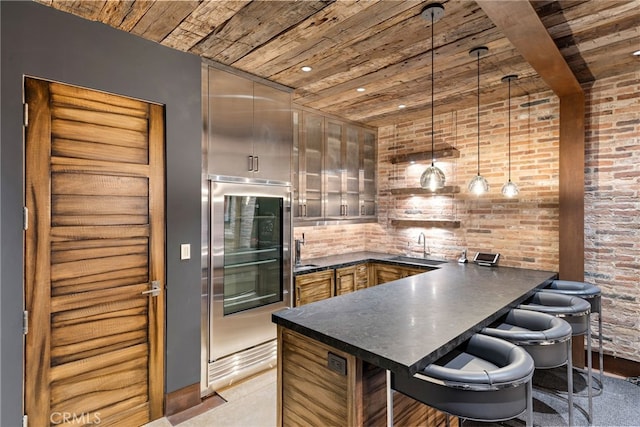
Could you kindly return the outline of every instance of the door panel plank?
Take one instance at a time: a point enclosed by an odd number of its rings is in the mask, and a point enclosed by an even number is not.
[[[82,108],[97,111],[105,112],[141,118],[148,118],[148,112],[146,108],[139,109],[105,103],[97,100],[76,98],[71,96],[55,93],[51,93],[51,103],[55,106],[65,106],[75,108]]]
[[[64,120],[52,119],[51,126],[52,137],[57,138],[82,141],[109,145],[144,149],[147,145],[147,139],[146,134],[142,132],[119,129],[106,126],[93,125]]]
[[[109,286],[120,286],[144,283],[148,283],[148,273],[145,267],[140,268],[123,270],[99,275],[68,279],[63,281],[53,282],[51,292],[52,296],[57,296],[89,291],[97,289],[103,289]]]
[[[146,331],[140,330],[101,338],[62,346],[53,347],[51,353],[54,366],[97,355],[143,343],[146,341],[147,337]]]
[[[143,226],[130,226],[108,227],[92,227],[79,226],[75,227],[51,227],[51,238],[53,242],[70,240],[85,239],[105,239],[118,238],[145,237],[149,237],[149,227]]]
[[[149,283],[143,283],[130,286],[113,287],[106,289],[95,290],[90,292],[77,293],[66,295],[53,297],[51,301],[51,312],[54,313],[93,306],[99,304],[103,304],[118,301],[125,301],[137,298],[149,298],[144,296],[140,293],[149,289]]]
[[[89,321],[116,317],[124,315],[137,314],[145,313],[147,309],[147,300],[143,297],[118,301],[111,301],[104,305],[92,305],[84,308],[69,310],[62,312],[52,314],[52,323],[57,327],[65,326],[76,322],[80,319],[86,319]]]
[[[126,177],[109,175],[93,174],[65,173],[54,173],[52,176],[52,189],[53,187],[58,195],[69,194],[89,196],[131,196],[148,197],[148,179],[144,178]]]
[[[62,216],[67,215],[74,216],[82,216],[94,214],[97,212],[102,215],[139,215],[148,213],[148,199],[141,197],[111,196],[54,195],[52,202],[52,216]]]
[[[146,164],[148,160],[148,151],[142,148],[128,147],[122,147],[92,142],[76,141],[60,138],[55,138],[52,145],[52,155],[62,157],[91,160],[107,160],[113,162],[125,162],[135,164]]]
[[[144,266],[148,263],[148,259],[146,255],[125,255],[98,259],[77,261],[52,265],[51,270],[51,279],[54,281],[86,275],[92,275],[120,270],[122,269],[140,267]]]
[[[104,160],[104,158],[96,159],[88,159],[58,156],[52,152],[51,163],[51,172],[85,172],[88,168],[94,173],[110,174],[114,175],[123,176],[148,177],[150,167],[145,163],[135,164],[124,159],[118,161],[122,162],[117,164],[116,159],[110,160]],[[147,156],[144,156],[142,161],[146,162]],[[141,150],[141,152],[146,152],[146,150]],[[107,153],[106,156],[112,155]]]
[[[61,95],[81,100],[88,100],[97,101],[104,104],[111,105],[115,107],[124,107],[141,111],[148,112],[148,103],[135,99],[98,91],[88,90],[74,86],[52,82],[50,84],[50,90],[53,95]]]
[[[140,358],[148,358],[148,345],[142,344],[124,349],[112,352],[108,354],[96,356],[82,360],[52,367],[50,371],[50,379],[52,383],[60,380],[73,378],[81,374],[93,371],[98,369],[105,368],[125,362]]]
[[[81,122],[111,127],[119,129],[128,130],[139,132],[147,132],[147,122],[146,118],[139,118],[121,114],[110,113],[88,110],[57,106],[54,103],[51,109],[53,118],[63,120]]]
[[[144,245],[120,245],[122,246],[98,247],[78,249],[56,250],[52,249],[51,258],[53,263],[60,263],[81,260],[108,257],[124,253],[131,254],[145,254],[148,248]]]
[[[67,400],[99,390],[113,390],[121,388],[129,384],[136,384],[146,382],[146,370],[143,366],[136,370],[122,371],[107,375],[103,375],[96,377],[90,378],[80,381],[74,381],[67,384],[58,384],[51,398],[52,405],[56,405]]]
[[[52,242],[51,247],[53,251],[65,251],[78,250],[82,249],[87,250],[93,248],[106,248],[124,246],[137,246],[141,245],[146,246],[148,243],[148,239],[144,237],[139,238],[123,239],[110,239],[80,240],[82,241],[75,240]]]

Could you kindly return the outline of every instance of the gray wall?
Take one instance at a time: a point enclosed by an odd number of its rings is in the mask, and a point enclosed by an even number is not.
[[[92,22],[31,2],[9,2],[2,0],[0,4],[1,32],[0,197],[0,396],[0,426],[20,426],[22,411],[22,372],[23,350],[22,334],[23,280],[23,238],[21,213],[23,202],[22,78],[27,75],[138,98],[166,105],[166,144],[167,264],[166,391],[170,392],[200,381],[200,258],[198,254],[200,245],[201,147],[200,58],[179,52],[114,29],[100,23]],[[194,255],[190,261],[179,261],[179,243],[191,243]]]

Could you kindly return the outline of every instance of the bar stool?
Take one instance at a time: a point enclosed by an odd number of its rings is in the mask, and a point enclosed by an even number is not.
[[[549,286],[539,290],[543,292],[550,292],[579,297],[589,302],[591,306],[591,314],[598,313],[598,337],[599,345],[598,349],[599,357],[599,376],[596,380],[597,385],[595,397],[599,395],[603,392],[603,348],[602,325],[602,316],[601,289],[593,284],[583,282],[560,280],[554,280]]]
[[[572,328],[572,336],[586,335],[588,352],[587,357],[587,368],[588,372],[587,381],[588,409],[587,418],[590,425],[593,421],[592,386],[592,367],[590,325],[589,326],[590,304],[585,300],[578,297],[549,292],[537,292],[524,303],[519,306],[520,309],[536,311],[552,315],[561,318],[570,324]]]
[[[568,409],[569,425],[573,425],[573,378],[571,345],[572,329],[570,325],[562,319],[548,314],[534,311],[518,309],[512,309],[507,315],[496,324],[482,329],[481,333],[506,340],[524,349],[531,355],[536,369],[548,369],[566,365],[567,369]]]
[[[468,341],[413,376],[395,373],[391,373],[391,388],[450,415],[472,420],[494,422],[512,419],[526,412],[526,426],[532,426],[533,411],[532,402],[532,378],[534,370],[534,362],[530,355],[523,349],[507,341],[481,334],[474,334]]]

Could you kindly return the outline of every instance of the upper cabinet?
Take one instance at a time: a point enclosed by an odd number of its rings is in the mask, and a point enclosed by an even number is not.
[[[298,222],[305,221],[336,220],[368,220],[375,219],[376,189],[375,170],[376,164],[376,133],[375,129],[326,117],[318,113],[305,110],[294,110],[294,181],[294,216]]]
[[[209,174],[287,182],[291,182],[291,162],[293,138],[292,130],[291,93],[211,66],[206,66],[206,92],[207,96],[206,129],[208,140],[208,170]]]

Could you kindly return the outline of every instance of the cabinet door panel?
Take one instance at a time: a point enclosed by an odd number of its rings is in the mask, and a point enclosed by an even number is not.
[[[208,88],[209,92],[208,103],[208,162],[209,172],[214,174],[232,176],[249,176],[248,156],[252,154],[253,148],[253,82],[244,78],[208,66]]]
[[[300,172],[299,170],[300,182],[299,217],[308,218],[320,218],[323,216],[322,207],[322,178],[323,166],[324,120],[322,116],[306,112],[302,112],[302,135],[300,139],[299,155],[300,157]]]
[[[336,269],[336,295],[341,295],[353,292],[356,290],[356,268],[357,267],[353,266]]]
[[[342,159],[343,126],[339,123],[327,121],[326,130],[327,134],[326,139],[325,162],[324,161],[325,185],[325,195],[326,199],[325,216],[330,217],[338,217],[342,216],[343,203],[342,194],[342,176],[343,172]]]
[[[253,155],[258,157],[256,164],[255,177],[273,180],[291,182],[292,119],[291,114],[291,94],[259,83],[254,83],[254,91],[253,116],[254,120],[253,131]]]
[[[313,302],[329,298],[334,296],[334,270],[327,270],[314,273],[311,273],[295,276],[295,305],[299,306]]]

